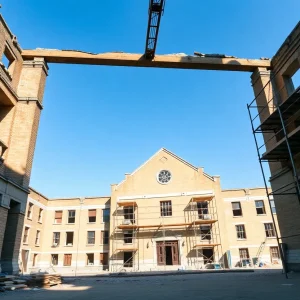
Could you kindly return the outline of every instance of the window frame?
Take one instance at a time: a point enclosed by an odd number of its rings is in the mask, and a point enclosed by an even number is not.
[[[106,208],[102,209],[102,223],[109,223],[110,221],[110,208]],[[104,212],[108,212],[108,216],[104,214],[106,213]]]
[[[101,245],[109,245],[109,231],[107,230],[101,230]],[[106,235],[107,233],[107,237]]]
[[[39,209],[38,222],[41,223],[42,223],[43,215],[43,209],[41,208]]]
[[[57,247],[60,243],[60,232],[53,232],[53,234],[52,245],[56,244]],[[56,242],[57,238],[55,235],[57,234],[58,236],[58,242]]]
[[[107,252],[102,252],[100,253],[100,257],[99,261],[100,265],[104,266],[105,267],[109,266],[109,253]],[[102,263],[104,262],[108,262],[106,264]]]
[[[245,259],[250,260],[250,258],[249,249],[247,248],[239,248],[239,256],[240,260],[247,260]],[[241,251],[245,251],[245,252],[247,256],[248,257],[242,257],[241,253],[243,252]]]
[[[236,231],[236,235],[238,240],[246,240],[247,238],[247,236],[245,226],[244,224],[237,224],[235,225]]]
[[[266,215],[266,210],[264,200],[255,200],[255,204],[256,212],[257,215]],[[261,204],[263,205],[258,207],[257,205],[258,203],[263,203]],[[261,210],[261,212],[258,211]]]
[[[97,209],[89,209],[88,212],[88,223],[96,223],[97,219]],[[90,212],[95,212],[95,216],[90,216]],[[94,218],[94,220],[91,220],[91,218]]]
[[[173,212],[172,207],[172,200],[163,200],[165,201],[160,201],[160,217],[172,217]]]
[[[32,267],[36,267],[37,260],[38,254],[37,253],[33,253],[33,256]]]
[[[243,217],[243,213],[242,206],[240,201],[233,201],[232,203],[231,201],[232,209],[233,217]],[[234,209],[233,204],[239,204],[239,209]],[[240,214],[239,215],[235,215],[234,211],[240,211]]]
[[[30,202],[29,201],[27,213],[27,218],[28,220],[32,220],[33,210],[33,208],[34,204]]]
[[[279,248],[278,246],[270,246],[270,256],[272,264],[274,260],[275,262],[277,259],[277,261],[281,259],[280,255]],[[273,256],[274,252],[273,250],[276,249],[276,256],[278,257],[275,257]]]
[[[266,238],[276,238],[276,235],[275,228],[274,224],[270,222],[271,223],[264,223],[264,226]],[[267,228],[270,224],[272,228]],[[274,235],[270,235],[271,232]]]
[[[271,211],[272,214],[277,214],[276,209],[275,203],[274,199],[270,199],[270,203]]]
[[[23,243],[24,244],[28,244],[29,235],[30,227],[26,226],[24,228]]]
[[[74,231],[66,231],[66,239],[65,246],[72,247],[70,246],[74,246]],[[72,234],[72,244],[68,243],[68,234]]]
[[[123,238],[124,244],[133,244],[133,230],[125,230],[127,231],[123,231],[123,232],[124,240]],[[129,233],[130,232],[132,233]]]
[[[57,224],[61,225],[62,224],[63,216],[63,210],[57,210],[59,211],[55,211],[54,214],[54,224],[56,224],[57,226]],[[61,217],[59,218],[58,219],[56,215],[57,213],[61,213]],[[57,220],[60,220],[60,222],[57,222]]]
[[[133,257],[134,255],[132,251],[124,251],[123,254],[123,266],[126,268],[132,268],[133,266]],[[129,259],[126,259],[125,261],[125,252],[127,256],[128,252],[129,253],[131,254]]]
[[[68,224],[75,224],[76,218],[76,210],[68,210]],[[71,214],[74,213],[74,216],[70,216],[70,214]],[[74,221],[72,222],[70,222],[70,218],[71,220],[74,219]]]
[[[94,266],[95,264],[95,257],[94,253],[86,253],[86,265],[89,266]],[[89,262],[91,257],[92,258],[92,262],[93,263]]]
[[[64,257],[63,266],[72,266],[72,254],[68,253],[63,255],[65,256]]]
[[[95,245],[95,231],[87,231],[87,245]],[[88,234],[93,233],[93,237],[88,236],[90,235]]]
[[[58,264],[59,254],[51,254],[51,263],[53,266],[57,266]],[[55,261],[54,256],[56,256],[56,263],[54,263]]]
[[[40,244],[40,239],[41,231],[39,230],[36,231],[35,246],[39,246]]]

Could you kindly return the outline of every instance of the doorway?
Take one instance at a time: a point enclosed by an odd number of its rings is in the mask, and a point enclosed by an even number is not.
[[[29,250],[22,250],[22,262],[23,272],[26,273],[27,271],[27,267],[29,254]]]
[[[173,265],[179,265],[179,256],[178,245],[178,241],[165,241],[160,242],[157,242],[157,264],[160,265],[170,266]]]

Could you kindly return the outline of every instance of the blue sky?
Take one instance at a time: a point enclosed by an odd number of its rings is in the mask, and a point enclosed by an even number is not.
[[[163,146],[196,166],[202,166],[209,175],[221,175],[222,188],[254,187],[263,185],[246,106],[253,98],[249,73],[93,66],[61,65],[49,65],[50,69],[44,99],[44,108],[41,119],[32,174],[31,186],[50,197],[110,195],[110,183],[119,183],[124,177],[124,173],[131,172]],[[184,52],[191,55],[195,51],[206,53],[222,53],[248,58],[272,57],[299,20],[300,2],[296,0],[207,1],[191,0],[167,0],[165,12],[161,25],[157,53],[164,54]],[[148,0],[118,0],[110,1],[88,0],[82,1],[60,0],[3,0],[1,12],[24,49],[37,48],[76,49],[92,52],[121,51],[135,53],[144,53],[147,20]]]

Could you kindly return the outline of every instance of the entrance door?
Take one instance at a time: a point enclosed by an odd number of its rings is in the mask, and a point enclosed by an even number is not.
[[[26,274],[27,270],[27,266],[29,254],[29,250],[22,250],[22,262],[23,272],[25,272]]]
[[[178,241],[168,241],[164,242],[157,242],[157,264],[160,265],[179,265],[179,256],[178,245]]]

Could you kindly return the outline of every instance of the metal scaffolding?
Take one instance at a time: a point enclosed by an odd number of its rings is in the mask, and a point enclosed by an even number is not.
[[[154,206],[145,206],[134,201],[122,202],[118,202],[116,210],[113,213],[113,230],[111,235],[112,247],[112,254],[110,260],[111,272],[134,271],[153,271],[186,268],[195,270],[218,265],[221,269],[225,266],[221,243],[220,231],[218,221],[218,217],[216,205],[216,198],[212,195],[204,195],[202,196],[192,197],[188,203],[172,204],[170,208],[170,215],[162,216],[160,205]],[[168,256],[164,252],[167,247],[171,247],[177,253],[178,259],[174,265],[167,265]]]

